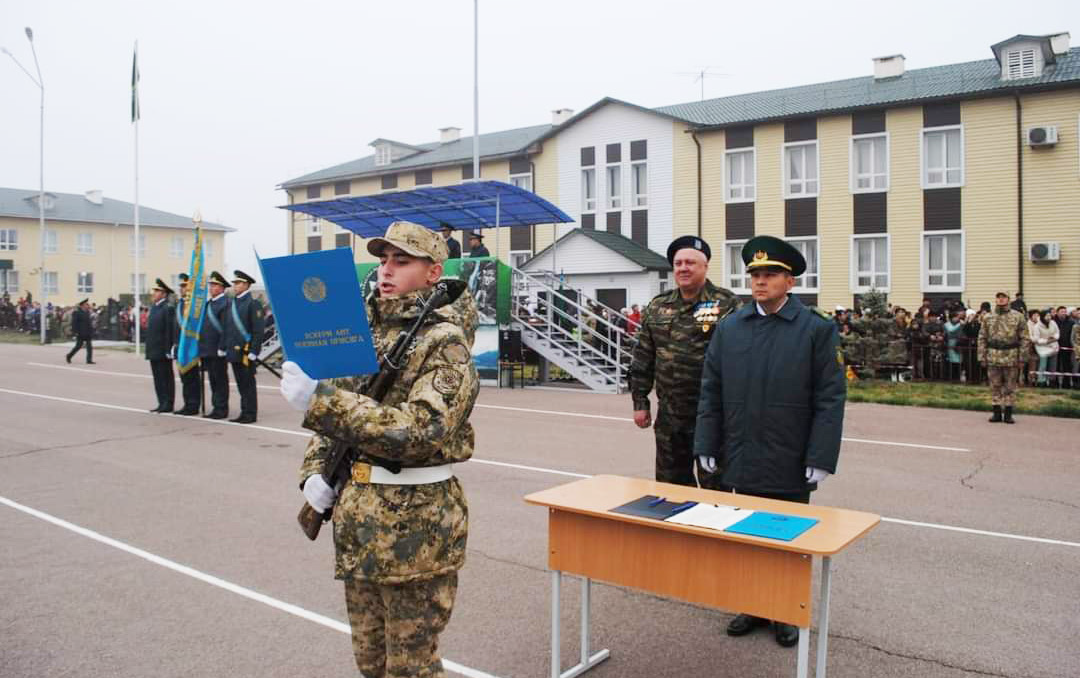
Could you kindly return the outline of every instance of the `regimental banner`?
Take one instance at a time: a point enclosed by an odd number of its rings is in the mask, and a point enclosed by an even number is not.
[[[208,295],[208,285],[202,240],[201,220],[196,216],[195,225],[195,242],[192,255],[187,288],[180,301],[181,307],[179,340],[177,349],[176,358],[181,375],[199,366],[199,339],[207,305]]]

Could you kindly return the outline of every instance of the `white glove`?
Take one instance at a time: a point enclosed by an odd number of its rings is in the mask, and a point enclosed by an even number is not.
[[[318,383],[317,380],[311,379],[294,361],[286,361],[282,366],[282,379],[280,383],[280,389],[283,396],[292,407],[299,411],[306,411],[309,405]]]
[[[703,469],[710,473],[715,473],[717,470],[717,461],[715,457],[709,456],[699,456],[698,459]]]
[[[175,357],[175,352],[176,350],[174,346],[172,349],[171,347],[168,353],[168,358],[170,359],[174,359]]]
[[[332,507],[336,499],[337,494],[334,489],[327,484],[324,478],[321,474],[316,473],[308,477],[305,482],[303,488],[303,492],[308,504],[321,513]]]
[[[253,353],[249,352],[247,356],[250,362],[255,362],[257,359],[257,355]]]
[[[820,483],[828,477],[830,473],[822,469],[808,466],[806,469],[807,484],[816,484]]]
[[[226,357],[226,351],[222,350],[218,350],[217,352],[217,356],[220,357]]]

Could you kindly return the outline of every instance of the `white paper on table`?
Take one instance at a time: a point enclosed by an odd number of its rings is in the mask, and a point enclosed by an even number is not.
[[[680,512],[666,519],[667,522],[706,528],[722,531],[753,514],[754,511],[726,505],[715,505],[704,503],[699,503],[689,509]]]

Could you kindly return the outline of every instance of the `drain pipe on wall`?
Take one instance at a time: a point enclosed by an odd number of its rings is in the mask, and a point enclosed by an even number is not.
[[[701,145],[697,135],[697,130],[691,130],[691,136],[697,148],[697,237],[702,239],[702,154]]]
[[[1017,156],[1017,199],[1018,203],[1017,211],[1018,247],[1018,288],[1017,293],[1024,294],[1024,267],[1023,206],[1023,147],[1024,137],[1022,127],[1022,106],[1019,91],[1014,91],[1016,118]]]

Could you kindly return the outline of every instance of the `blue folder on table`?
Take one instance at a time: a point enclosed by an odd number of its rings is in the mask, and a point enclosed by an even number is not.
[[[797,537],[817,523],[817,519],[758,511],[756,511],[748,517],[729,527],[724,531],[740,534],[790,541]]]
[[[378,371],[378,363],[351,248],[341,248],[288,256],[259,259],[259,264],[286,358],[297,363],[309,377],[316,379],[372,374]]]

